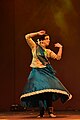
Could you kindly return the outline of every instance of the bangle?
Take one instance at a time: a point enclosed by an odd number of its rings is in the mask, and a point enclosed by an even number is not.
[[[32,35],[28,34],[28,37],[31,38],[31,36]]]
[[[59,47],[62,48],[64,46]]]
[[[29,36],[30,37],[31,37],[30,33]]]
[[[35,33],[38,35],[38,32]]]

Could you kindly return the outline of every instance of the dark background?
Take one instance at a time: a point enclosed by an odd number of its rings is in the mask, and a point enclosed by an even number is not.
[[[54,50],[57,54],[57,50],[58,49],[54,48],[54,43],[58,42],[62,44],[63,46],[63,52],[62,59],[59,61],[54,60],[50,60],[52,65],[57,72],[57,76],[74,97],[70,100],[70,101],[63,105],[60,101],[56,101],[54,104],[56,110],[79,110],[80,108],[80,53],[79,55],[80,49],[80,0],[0,0],[0,111],[2,111],[9,110],[11,105],[14,104],[19,104],[20,102],[19,98],[25,84],[27,80],[27,78],[31,69],[29,66],[31,62],[31,55],[29,46],[26,44],[25,40],[24,35],[30,32],[33,32],[44,29],[51,37],[50,49]]]

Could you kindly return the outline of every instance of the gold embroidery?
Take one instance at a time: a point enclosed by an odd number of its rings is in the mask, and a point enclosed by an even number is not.
[[[46,92],[49,92],[60,93],[68,96],[70,98],[68,100],[72,98],[72,95],[67,93],[68,92],[60,90],[54,89],[55,90],[51,89],[44,89],[46,90],[41,90],[33,92],[22,94],[24,95],[21,95],[20,99],[25,98],[23,97],[28,97],[34,95]]]

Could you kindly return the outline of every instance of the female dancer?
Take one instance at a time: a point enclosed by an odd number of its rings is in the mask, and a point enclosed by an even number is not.
[[[25,35],[26,40],[31,49],[33,58],[32,57],[32,61],[30,67],[32,67],[32,69],[29,75],[28,80],[28,81],[25,86],[22,95],[20,97],[21,101],[25,101],[27,106],[37,107],[35,106],[39,105],[40,111],[40,113],[38,117],[42,117],[44,116],[44,112],[45,106],[46,106],[48,113],[50,117],[56,117],[53,112],[52,101],[55,101],[60,98],[62,103],[66,102],[67,100],[71,99],[72,95],[69,92],[59,80],[55,75],[55,71],[50,64],[48,57],[50,57],[54,59],[59,60],[61,59],[62,51],[62,45],[60,43],[56,43],[55,46],[59,48],[58,52],[56,55],[52,50],[45,48],[49,45],[50,41],[50,38],[48,34],[43,30],[36,32]],[[38,35],[39,35],[40,38],[36,41],[38,42],[34,42],[32,38]]]

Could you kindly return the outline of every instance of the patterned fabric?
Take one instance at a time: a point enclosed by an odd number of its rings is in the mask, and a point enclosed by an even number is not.
[[[72,95],[69,92],[60,81],[55,75],[56,71],[53,69],[45,55],[45,51],[44,48],[43,50],[41,46],[37,46],[36,54],[38,58],[43,65],[46,65],[46,67],[42,68],[32,68],[32,69],[28,78],[28,81],[25,86],[22,94],[20,98],[22,100],[20,101],[25,101],[27,106],[31,106],[34,107],[38,106],[38,103],[40,94],[44,94],[44,96],[48,94],[46,93],[52,93],[52,100],[55,101],[60,98],[62,103],[66,102],[67,100],[71,99]]]

